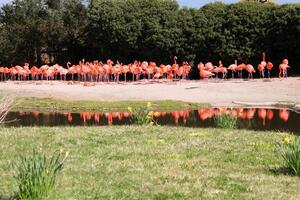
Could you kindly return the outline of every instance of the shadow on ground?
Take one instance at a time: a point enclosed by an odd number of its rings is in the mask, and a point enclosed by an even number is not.
[[[285,167],[271,167],[273,168],[269,168],[269,172],[270,172],[274,175],[276,176],[283,175],[293,176],[293,174],[289,168]]]
[[[0,196],[0,200],[17,200],[19,199],[15,196]]]

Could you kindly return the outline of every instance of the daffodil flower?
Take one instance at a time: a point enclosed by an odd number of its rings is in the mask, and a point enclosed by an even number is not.
[[[130,107],[128,107],[128,111],[131,112],[132,112],[132,108]]]
[[[283,139],[284,144],[290,144],[291,140],[292,139],[288,136],[285,136]]]

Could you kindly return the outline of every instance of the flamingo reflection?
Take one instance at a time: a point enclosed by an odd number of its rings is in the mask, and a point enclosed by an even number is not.
[[[285,122],[287,122],[289,118],[289,111],[288,111],[285,109],[280,109],[279,114],[280,119],[281,119]]]
[[[272,120],[274,116],[274,112],[270,109],[268,109],[267,114],[267,119],[271,121]]]
[[[259,110],[258,108],[258,117],[262,119],[262,123],[264,127],[265,125],[265,123],[267,114],[266,109],[264,109],[260,108]]]
[[[274,119],[274,111],[271,109],[258,108],[260,109],[250,108],[246,109],[242,108],[225,108],[204,108],[198,109],[197,113],[199,121],[203,121],[214,118],[216,116],[221,116],[227,114],[229,114],[236,118],[239,118],[245,120],[250,120],[254,118],[257,112],[258,118],[262,120],[262,125],[265,126],[266,124],[266,119],[270,121]],[[79,114],[81,120],[85,125],[89,122],[93,122],[100,125],[101,120],[106,121],[108,125],[113,125],[116,121],[128,120],[132,117],[130,112],[113,112],[99,113],[87,112],[83,112]],[[177,125],[178,125],[181,118],[185,125],[188,120],[194,116],[194,111],[186,110],[180,110],[178,111],[169,112],[165,112],[155,111],[150,113],[156,121],[164,118],[168,119],[171,118],[172,122]],[[45,117],[54,117],[57,115],[55,113],[25,112],[19,112],[19,116],[33,116],[37,121],[41,113]],[[279,109],[279,119],[283,121],[283,122],[287,122],[290,116],[290,112],[286,109]],[[62,114],[68,123],[73,123],[74,119],[74,113],[67,112]]]
[[[199,118],[202,122],[203,121],[207,119],[212,118],[214,115],[214,109],[212,108],[208,108],[206,109],[199,109],[198,112]]]

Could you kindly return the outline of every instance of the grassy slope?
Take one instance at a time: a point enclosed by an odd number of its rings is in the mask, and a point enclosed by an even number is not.
[[[201,199],[300,199],[300,178],[279,174],[274,174],[271,169],[280,166],[281,162],[274,152],[275,144],[281,140],[283,134],[267,132],[258,132],[238,130],[203,129],[160,127],[114,126],[115,127],[43,128],[0,128],[0,196],[11,195],[16,188],[13,184],[11,164],[19,154],[29,154],[33,148],[40,148],[45,152],[49,153],[61,148],[71,152],[56,190],[48,199]]]
[[[40,98],[20,98],[16,100],[13,110],[20,111],[35,111],[54,112],[69,111],[67,112],[94,111],[127,111],[128,106],[135,107],[141,107],[147,105],[147,101],[118,101],[114,102],[96,101],[67,101],[54,99]],[[156,101],[152,102],[153,104],[153,109],[164,111],[172,110],[189,109],[196,109],[200,107],[207,107],[209,104],[190,103],[179,101],[165,100],[167,101]]]

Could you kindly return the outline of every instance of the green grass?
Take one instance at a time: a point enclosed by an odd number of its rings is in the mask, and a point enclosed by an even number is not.
[[[61,111],[76,112],[99,111],[99,112],[106,111],[128,111],[127,108],[132,107],[138,108],[139,107],[143,107],[147,105],[147,101],[117,101],[113,102],[99,101],[69,101],[61,100],[46,98],[18,98],[15,103],[13,110],[16,111],[29,111],[52,112],[63,112]],[[193,103],[189,103],[181,101],[166,100],[164,101],[152,101],[152,109],[156,110],[165,111],[177,110],[186,109],[196,109],[200,107],[206,107],[210,106],[207,104]]]
[[[214,118],[215,124],[217,128],[229,129],[233,129],[237,128],[237,119],[231,115],[229,114],[225,114],[227,115],[215,116]]]
[[[282,134],[273,132],[258,132],[242,130],[202,129],[167,127],[115,126],[113,127],[70,127],[50,128],[46,127],[40,128],[0,128],[0,198],[12,195],[17,188],[13,181],[11,166],[19,155],[27,155],[31,153],[33,148],[39,149],[49,155],[54,151],[60,149],[70,152],[63,171],[58,181],[58,186],[47,199],[130,199],[272,199],[300,199],[300,178],[275,172],[283,163],[281,157],[275,153],[276,144],[282,140]]]

